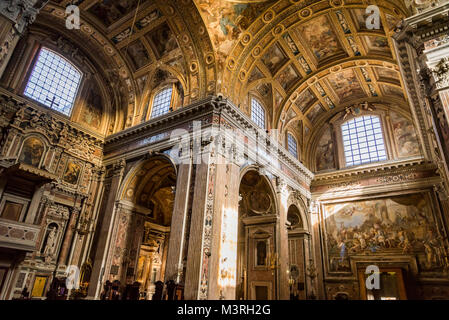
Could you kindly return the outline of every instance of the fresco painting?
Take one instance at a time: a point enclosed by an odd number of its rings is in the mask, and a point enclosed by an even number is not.
[[[352,69],[347,69],[335,74],[331,74],[328,79],[332,87],[335,91],[341,100],[351,97],[363,96],[365,94],[359,82],[355,73]]]
[[[351,272],[351,256],[372,255],[380,254],[384,257],[408,255],[417,258],[418,265],[424,271],[441,271],[447,263],[441,238],[435,229],[435,224],[428,194],[424,193],[414,194],[371,200],[324,205],[329,271],[334,272]]]
[[[398,157],[407,157],[420,155],[420,150],[416,133],[415,129],[411,121],[400,115],[394,112],[390,112],[390,117],[393,129],[393,135],[396,141],[398,152]]]
[[[331,134],[331,130],[328,126],[323,133],[321,138],[318,144],[316,154],[316,167],[317,171],[327,170],[335,168],[334,153],[334,145],[333,140]]]
[[[322,60],[331,57],[340,52],[342,52],[342,48],[327,16],[323,15],[311,21],[306,23],[299,28],[299,31],[302,36],[299,38],[304,38],[310,47],[313,53],[318,60]]]
[[[30,137],[24,141],[23,146],[20,157],[19,156],[19,161],[32,166],[37,167],[39,166],[45,149],[43,142],[39,139],[35,137]]]

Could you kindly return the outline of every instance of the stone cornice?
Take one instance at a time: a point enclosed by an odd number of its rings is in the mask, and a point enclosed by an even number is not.
[[[177,110],[107,137],[105,144],[105,158],[110,149],[116,149],[121,145],[125,145],[146,137],[150,131],[153,135],[174,129],[179,126],[205,116],[210,116],[217,115],[224,120],[236,128],[242,129],[249,138],[261,139],[268,144],[277,148],[276,155],[282,162],[295,171],[299,171],[309,180],[313,179],[314,174],[295,158],[277,141],[276,141],[268,134],[259,128],[240,110],[228,100],[217,97],[211,96],[209,97]]]
[[[424,160],[422,157],[417,158],[402,160],[378,163],[366,165],[360,167],[344,169],[327,173],[322,173],[316,174],[312,186],[316,186],[325,185],[330,183],[334,183],[357,180],[365,178],[382,176],[400,173],[410,172],[420,170],[437,170],[437,166],[433,162]]]

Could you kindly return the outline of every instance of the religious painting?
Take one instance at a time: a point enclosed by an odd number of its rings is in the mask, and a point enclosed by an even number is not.
[[[351,257],[356,256],[367,256],[381,254],[386,261],[389,256],[408,255],[416,258],[420,269],[424,271],[441,271],[446,266],[444,248],[441,238],[435,228],[436,223],[430,206],[431,202],[427,193],[413,194],[377,199],[325,205],[324,209],[326,232],[326,240],[329,268],[330,272],[351,272]]]
[[[404,99],[404,94],[401,88],[394,86],[387,85],[381,84],[380,86],[384,94],[384,95],[388,95],[395,96],[399,98]]]
[[[387,68],[380,67],[376,67],[375,70],[377,74],[379,79],[388,79],[395,80],[399,82],[399,73],[394,70]]]
[[[367,51],[370,53],[373,52],[386,54],[391,55],[391,49],[390,49],[388,41],[386,37],[378,36],[365,36],[361,38],[363,38],[365,42]]]
[[[321,16],[307,22],[299,27],[300,38],[304,38],[318,61],[320,61],[333,56],[338,53],[342,52],[342,48],[334,31],[329,19],[325,14]]]
[[[297,116],[297,115],[293,108],[291,107],[290,107],[287,112],[286,114],[287,114],[285,119],[285,123],[287,123],[291,120]]]
[[[358,31],[362,31],[369,30],[367,27],[367,21],[371,24],[375,22],[371,21],[368,21],[368,17],[372,15],[371,13],[366,14],[366,8],[362,8],[364,9],[355,9],[351,10],[351,14],[353,18],[353,19],[356,23]],[[380,29],[383,30],[382,22],[380,19]]]
[[[316,158],[316,170],[319,171],[333,169],[335,168],[334,153],[334,142],[332,138],[332,135],[330,127],[327,127],[323,133],[319,141],[317,146],[315,160]]]
[[[353,69],[347,69],[335,74],[331,74],[328,78],[329,82],[341,101],[347,98],[351,98],[358,97],[366,95],[365,94],[361,86]]]
[[[256,248],[255,265],[256,267],[260,267],[267,266],[267,257],[268,259],[267,244],[268,246],[267,240],[263,239],[265,240],[256,240]]]
[[[279,108],[281,105],[283,98],[283,96],[276,90],[274,90],[274,97],[275,109]]]
[[[281,85],[283,89],[287,92],[289,88],[301,78],[300,74],[298,72],[293,65],[290,65],[285,68],[277,75],[276,79]]]
[[[137,40],[126,47],[122,49],[122,53],[126,56],[127,56],[132,65],[135,70],[139,69],[144,66],[150,63],[150,58],[148,53],[145,47],[141,41]]]
[[[307,118],[312,122],[316,121],[315,120],[324,110],[321,104],[319,103],[312,108],[311,109],[307,114]]]
[[[176,40],[176,37],[167,24],[166,23],[156,30],[151,32],[147,36],[152,44],[152,45],[158,56],[160,58],[174,50],[179,47]]]
[[[24,141],[21,153],[19,157],[19,161],[26,164],[36,167],[39,167],[42,158],[45,150],[44,143],[39,139],[35,137],[29,137]]]
[[[2,212],[0,217],[4,219],[6,219],[15,221],[19,221],[22,211],[24,204],[22,203],[18,203],[9,201],[5,201],[5,204]]]
[[[295,102],[295,103],[300,109],[303,113],[308,108],[310,104],[316,100],[316,98],[314,94],[308,89],[306,89],[299,95]]]
[[[79,163],[71,161],[68,161],[65,172],[64,171],[63,180],[66,182],[70,184],[77,185],[81,170],[81,167]]]
[[[101,125],[102,115],[102,98],[96,85],[93,85],[89,93],[88,98],[84,107],[81,114],[81,122],[92,128],[96,130],[100,129]]]
[[[402,116],[395,112],[391,112],[390,117],[393,130],[393,135],[396,141],[398,152],[398,157],[407,157],[420,155],[420,150],[416,133],[415,129],[411,121]]]
[[[109,26],[136,8],[139,0],[124,0],[116,1],[104,0],[100,1],[87,10],[88,12],[95,16],[100,21],[107,26]]]
[[[274,44],[268,49],[262,57],[261,60],[271,73],[271,74],[275,74],[280,67],[286,63],[287,59],[286,55],[285,54],[279,46],[278,44]]]
[[[44,295],[44,291],[47,281],[48,277],[46,276],[36,276],[35,279],[32,291],[31,292],[31,297],[43,297]]]
[[[256,65],[252,71],[248,79],[248,83],[251,83],[257,80],[264,78],[264,76],[258,67]]]
[[[247,29],[252,22],[275,1],[271,0],[267,1],[252,1],[252,3],[243,1],[204,0],[196,0],[195,2],[200,11],[202,16],[209,31],[214,47],[217,51],[219,61],[224,61],[242,32]]]

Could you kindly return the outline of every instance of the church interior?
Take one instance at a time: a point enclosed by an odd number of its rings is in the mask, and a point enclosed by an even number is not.
[[[449,300],[449,0],[1,0],[0,13],[0,300],[408,300]]]

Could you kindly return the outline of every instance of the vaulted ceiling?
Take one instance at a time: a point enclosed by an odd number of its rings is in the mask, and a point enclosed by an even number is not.
[[[73,3],[79,5],[81,12],[81,33],[89,40],[85,43],[101,46],[104,54],[113,60],[128,93],[127,118],[124,128],[138,123],[149,81],[157,68],[164,68],[180,80],[185,91],[185,104],[212,93],[222,93],[249,114],[249,96],[254,95],[260,98],[269,111],[270,128],[285,128],[292,125],[300,137],[307,136],[319,121],[351,103],[359,101],[391,101],[406,104],[402,83],[391,38],[395,25],[410,13],[402,1],[369,1],[381,9],[381,29],[369,30],[366,26],[366,0],[252,0],[89,0],[53,0],[44,10],[45,14],[64,19],[64,6]]]

